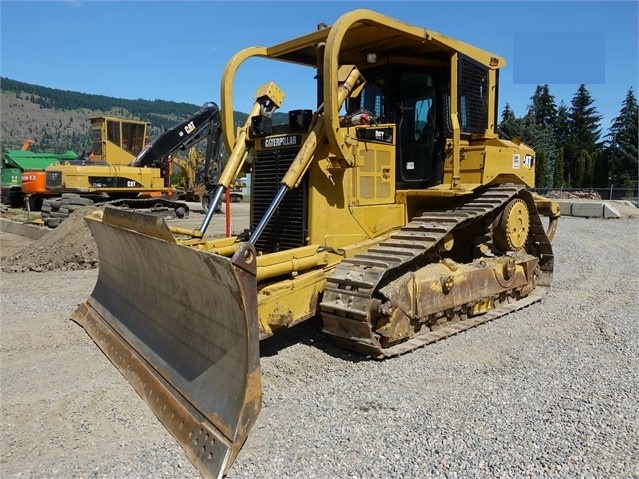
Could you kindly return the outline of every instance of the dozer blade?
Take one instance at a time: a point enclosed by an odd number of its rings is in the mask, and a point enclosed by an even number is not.
[[[259,362],[255,252],[251,244],[244,244],[231,259],[176,244],[163,218],[106,207],[102,220],[90,214],[85,218],[99,248],[99,274],[97,283],[90,297],[73,312],[72,319],[81,325],[131,384],[184,449],[191,461],[206,478],[218,478],[227,472],[242,446],[261,409],[261,386]]]

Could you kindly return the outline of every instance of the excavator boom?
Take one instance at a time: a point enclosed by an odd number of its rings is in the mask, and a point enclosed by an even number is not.
[[[217,145],[217,141],[221,133],[220,128],[220,119],[219,110],[216,104],[211,102],[186,119],[174,125],[152,140],[137,156],[131,165],[138,167],[147,166],[153,166],[164,161],[172,153],[179,149],[185,150],[207,137],[213,145]]]

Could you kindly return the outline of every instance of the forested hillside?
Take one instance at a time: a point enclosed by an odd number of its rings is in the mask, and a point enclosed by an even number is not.
[[[580,85],[568,106],[563,101],[557,105],[548,85],[538,85],[532,96],[526,113],[518,118],[507,103],[502,113],[498,131],[505,139],[517,136],[536,150],[536,183],[537,188],[588,187],[618,187],[636,189],[638,173],[637,101],[634,90],[630,88],[611,127],[606,131],[601,124],[601,117],[595,106],[595,100],[584,85]],[[54,89],[20,82],[2,77],[0,81],[1,93],[1,154],[6,149],[18,149],[26,138],[36,141],[31,150],[37,152],[62,152],[66,150],[81,152],[90,148],[91,143],[89,118],[106,115],[150,121],[152,125],[151,135],[157,134],[198,110],[202,105],[174,102],[162,100],[125,99]],[[233,112],[237,127],[245,122],[247,113]],[[274,124],[288,122],[287,114],[279,112],[274,115]]]
[[[25,139],[31,139],[36,142],[29,148],[35,152],[62,152],[68,150],[80,152],[91,147],[90,118],[105,115],[142,120],[151,122],[151,135],[157,134],[197,111],[202,105],[174,102],[162,100],[123,99],[56,89],[20,82],[2,76],[0,80],[1,98],[1,133],[0,137],[2,152],[6,149],[19,149]],[[247,113],[234,112],[235,124],[239,126],[245,122]],[[275,122],[287,121],[287,116],[282,113],[276,113]]]

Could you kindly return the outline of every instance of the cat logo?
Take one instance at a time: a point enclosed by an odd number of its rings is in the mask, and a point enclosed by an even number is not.
[[[262,148],[279,148],[296,146],[301,144],[301,135],[288,135],[281,137],[267,138],[262,141]]]
[[[524,156],[523,165],[524,167],[530,169],[532,169],[534,165],[534,156],[529,154],[527,154]]]
[[[194,121],[192,121],[188,123],[184,128],[187,134],[189,134],[195,130],[195,126],[193,122]]]

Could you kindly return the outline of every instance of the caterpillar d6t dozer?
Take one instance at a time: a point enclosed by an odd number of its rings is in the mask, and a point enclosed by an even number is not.
[[[221,84],[222,131],[230,156],[210,200],[215,205],[241,172],[252,172],[250,228],[241,236],[215,239],[203,238],[213,213],[211,208],[198,229],[191,231],[167,226],[161,218],[109,208],[86,216],[99,250],[99,277],[92,295],[72,314],[170,430],[205,477],[221,477],[232,465],[261,409],[259,341],[318,314],[322,317],[325,332],[340,345],[376,359],[399,355],[539,301],[550,285],[553,268],[551,241],[559,214],[558,204],[527,191],[534,185],[534,151],[521,141],[501,139],[496,133],[498,73],[505,59],[453,39],[362,9],[341,16],[333,25],[270,47],[252,47],[238,52],[226,65]],[[317,82],[317,107],[290,111],[288,125],[274,125],[271,118],[285,96],[273,82],[259,87],[246,124],[236,131],[233,122],[232,86],[237,69],[252,56],[306,65]]]

